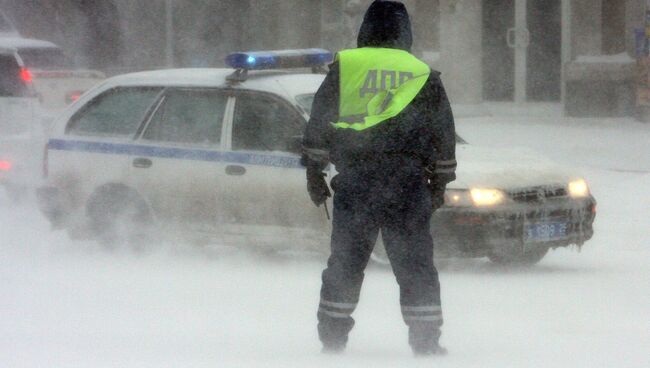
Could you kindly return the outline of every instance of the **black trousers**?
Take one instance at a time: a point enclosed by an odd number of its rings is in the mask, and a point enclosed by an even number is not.
[[[380,231],[395,276],[400,288],[400,302],[405,323],[409,326],[409,340],[412,346],[438,343],[442,322],[442,316],[438,275],[433,263],[433,244],[430,232],[430,219],[432,214],[431,195],[419,171],[397,170],[390,175],[377,175],[367,172],[349,172],[340,174],[331,181],[334,193],[333,228],[331,242],[331,255],[322,276],[321,298],[318,313],[318,330],[321,341],[326,345],[342,346],[347,343],[348,335],[354,324],[352,314],[357,305],[366,267]]]

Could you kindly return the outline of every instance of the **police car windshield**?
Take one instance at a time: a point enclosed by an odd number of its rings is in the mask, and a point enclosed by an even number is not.
[[[316,94],[306,94],[302,95],[296,96],[296,99],[301,108],[307,112],[307,114],[311,115],[311,111],[313,102],[315,95]]]

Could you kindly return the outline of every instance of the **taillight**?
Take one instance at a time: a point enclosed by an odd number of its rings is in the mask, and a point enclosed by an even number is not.
[[[33,82],[33,76],[29,69],[25,68],[21,68],[20,71],[20,76],[21,80],[27,84],[29,84]]]
[[[83,91],[71,91],[66,94],[65,100],[66,104],[70,104],[76,101],[80,98],[83,93]]]
[[[12,166],[12,163],[9,161],[4,160],[0,160],[0,171],[7,171],[11,170]]]
[[[47,178],[49,174],[49,155],[48,144],[46,144],[44,148],[43,158],[42,167],[42,172],[43,178]]]

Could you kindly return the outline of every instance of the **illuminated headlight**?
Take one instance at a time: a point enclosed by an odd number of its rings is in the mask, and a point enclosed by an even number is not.
[[[452,207],[484,207],[497,205],[503,203],[506,197],[502,191],[493,189],[477,189],[465,190],[451,189],[446,191],[445,198],[445,205]]]
[[[585,180],[581,179],[577,180],[576,180],[569,183],[568,188],[570,196],[574,198],[580,198],[587,197],[590,193],[589,187],[588,186]]]
[[[445,193],[445,205],[452,207],[472,207],[473,203],[469,194],[469,191],[465,190],[452,189],[448,189]]]
[[[505,195],[502,191],[494,189],[472,189],[470,192],[472,200],[475,206],[480,207],[492,206],[500,204],[505,201]]]

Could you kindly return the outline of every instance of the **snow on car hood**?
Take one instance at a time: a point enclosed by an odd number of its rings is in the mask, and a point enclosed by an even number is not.
[[[458,145],[456,154],[458,162],[457,180],[449,185],[450,188],[468,188],[472,187],[510,189],[549,185],[563,185],[575,178],[568,170],[550,160],[543,157],[531,150],[524,148],[510,148],[506,149],[466,145]]]

